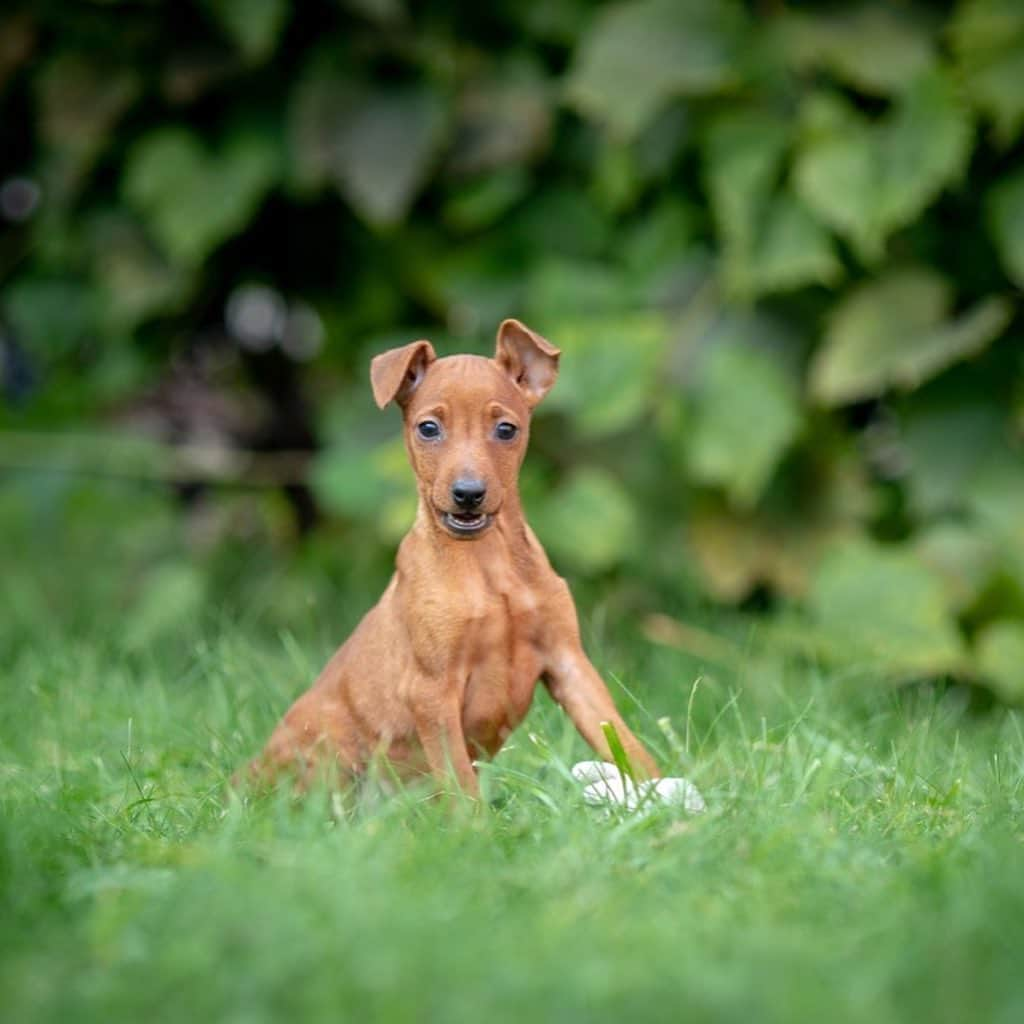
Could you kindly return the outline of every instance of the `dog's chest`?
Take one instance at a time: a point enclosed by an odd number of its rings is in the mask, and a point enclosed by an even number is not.
[[[492,754],[499,749],[505,738],[522,720],[529,709],[537,680],[543,668],[538,641],[541,619],[540,602],[525,588],[498,588],[490,591],[465,621],[460,645],[464,659],[463,723],[467,741],[483,753]]]

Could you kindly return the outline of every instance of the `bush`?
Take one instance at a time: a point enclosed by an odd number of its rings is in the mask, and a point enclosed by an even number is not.
[[[364,369],[373,351],[427,334],[444,350],[482,346],[501,317],[518,314],[565,350],[563,378],[540,414],[524,487],[537,528],[565,570],[577,576],[620,574],[645,582],[652,607],[704,595],[731,606],[766,597],[820,657],[876,665],[881,676],[953,675],[985,681],[1011,700],[1024,697],[1024,506],[1024,379],[1015,296],[1024,283],[1024,8],[1011,0],[849,5],[743,5],[722,0],[562,0],[533,4],[369,0],[293,5],[283,0],[199,0],[190,4],[30,6],[0,18],[0,99],[14,170],[2,186],[5,427],[142,423],[177,441],[219,433],[250,448],[316,450],[311,470],[287,477],[298,509],[308,481],[319,506],[360,544],[390,545],[407,525],[412,497],[394,422],[372,415]]]

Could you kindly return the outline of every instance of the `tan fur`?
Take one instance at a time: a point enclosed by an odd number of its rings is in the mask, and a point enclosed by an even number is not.
[[[611,759],[600,723],[612,722],[637,773],[657,777],[655,762],[623,723],[601,678],[582,649],[574,603],[566,583],[554,571],[523,515],[516,482],[527,444],[531,411],[556,380],[559,352],[551,344],[514,319],[500,325],[495,359],[466,355],[437,359],[428,341],[415,342],[376,357],[370,369],[374,395],[381,408],[394,399],[402,407],[407,450],[418,482],[419,506],[415,522],[398,549],[396,571],[382,597],[328,663],[314,684],[289,710],[251,769],[263,778],[285,769],[306,780],[319,765],[336,766],[344,777],[357,777],[382,755],[401,778],[454,773],[465,792],[479,792],[473,760],[493,757],[527,713],[539,678],[601,758]],[[482,510],[491,518],[478,536],[452,536],[442,514],[456,511],[450,491],[454,481],[471,475],[487,484]],[[443,437],[433,442],[420,438],[415,429],[427,417],[442,425]],[[497,440],[494,426],[503,420],[520,427],[514,441]]]

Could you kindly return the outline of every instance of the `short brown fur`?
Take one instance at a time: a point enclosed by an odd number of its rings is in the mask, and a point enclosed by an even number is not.
[[[337,766],[343,777],[356,778],[382,755],[402,779],[430,773],[441,779],[451,770],[467,794],[479,793],[474,759],[493,757],[528,712],[538,679],[542,679],[589,744],[605,759],[611,758],[601,723],[612,722],[638,775],[657,777],[656,763],[621,720],[606,687],[582,649],[574,603],[566,583],[554,571],[523,515],[517,487],[518,472],[526,449],[531,411],[555,382],[559,351],[515,319],[501,325],[494,359],[464,354],[437,360],[430,342],[418,341],[375,357],[370,371],[374,395],[381,408],[394,399],[402,408],[407,450],[418,481],[419,505],[415,522],[398,549],[395,573],[381,598],[328,663],[310,689],[293,704],[252,767],[253,776],[266,777],[285,769],[305,781],[320,765]],[[453,483],[470,476],[487,487],[479,509],[486,526],[463,537],[445,515],[458,511],[452,499]],[[424,440],[417,428],[427,418],[439,424],[442,436]],[[498,422],[519,428],[514,440],[501,440],[495,435]]]

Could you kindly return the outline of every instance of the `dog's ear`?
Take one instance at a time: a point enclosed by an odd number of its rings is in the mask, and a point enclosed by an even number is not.
[[[376,355],[371,363],[370,374],[374,398],[379,408],[383,408],[393,400],[403,407],[422,381],[428,367],[437,358],[430,341],[420,340]]]
[[[495,361],[502,370],[511,377],[523,393],[531,409],[538,404],[554,384],[557,376],[560,351],[548,341],[515,319],[505,319],[498,330]]]

